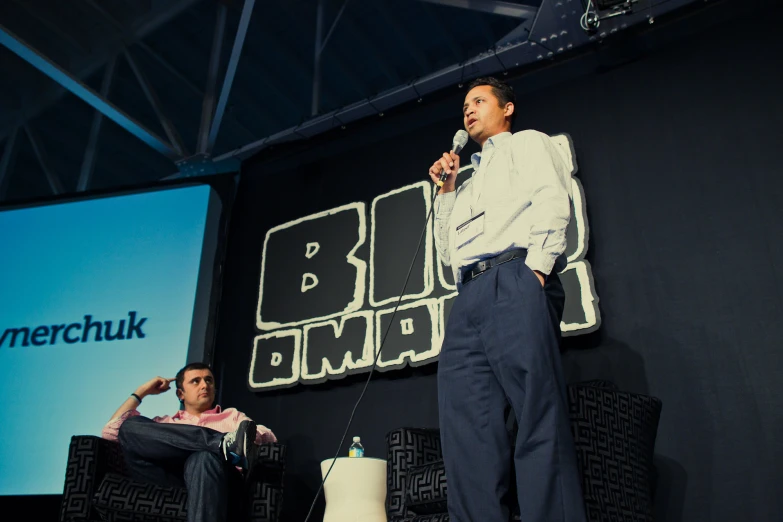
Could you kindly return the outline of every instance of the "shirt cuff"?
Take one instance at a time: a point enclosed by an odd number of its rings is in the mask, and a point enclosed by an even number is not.
[[[538,271],[547,276],[550,274],[554,266],[556,258],[553,257],[539,250],[531,250],[529,249],[524,263],[532,270]]]

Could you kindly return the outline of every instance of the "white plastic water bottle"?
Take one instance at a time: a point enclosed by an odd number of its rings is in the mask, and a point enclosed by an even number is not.
[[[349,457],[364,457],[364,449],[361,443],[360,437],[355,436],[351,445],[349,449]]]

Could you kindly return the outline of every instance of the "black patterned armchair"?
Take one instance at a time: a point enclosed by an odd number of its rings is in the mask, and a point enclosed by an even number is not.
[[[569,412],[580,472],[588,522],[653,522],[653,500],[656,473],[653,463],[653,453],[662,404],[658,398],[618,390],[609,381],[591,381],[568,386]],[[400,428],[387,433],[387,513],[389,522],[445,522],[449,520],[446,507],[447,487],[438,429]]]
[[[60,522],[129,521],[158,522],[185,522],[187,493],[184,488],[168,488],[131,480],[128,476],[119,444],[99,437],[82,435],[72,437],[69,449],[60,518]],[[249,522],[278,522],[282,506],[286,445],[273,443],[261,445],[258,464],[254,467],[252,476],[247,479],[246,502],[243,510]]]

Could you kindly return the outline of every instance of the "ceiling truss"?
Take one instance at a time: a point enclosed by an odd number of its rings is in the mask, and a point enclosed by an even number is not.
[[[67,89],[95,109],[76,187],[79,192],[89,188],[95,167],[95,160],[103,119],[110,119],[147,145],[172,160],[179,172],[168,178],[237,170],[240,161],[272,144],[307,138],[422,97],[450,86],[459,85],[478,76],[495,74],[553,58],[558,54],[603,38],[612,33],[690,3],[695,0],[649,0],[647,9],[628,13],[620,19],[607,20],[600,33],[591,34],[580,28],[580,18],[584,13],[581,0],[542,0],[540,7],[499,0],[417,0],[424,4],[471,10],[518,19],[519,25],[498,41],[495,48],[406,83],[381,60],[378,69],[398,86],[323,115],[320,110],[323,91],[322,62],[324,50],[340,24],[371,54],[375,47],[344,14],[351,0],[344,0],[327,30],[324,0],[317,0],[312,79],[311,118],[295,126],[262,138],[215,157],[213,152],[224,118],[229,118],[233,127],[240,127],[248,138],[254,134],[226,110],[256,1],[244,0],[222,82],[219,78],[226,29],[227,9],[225,1],[216,2],[215,24],[207,67],[206,85],[201,89],[140,39],[201,0],[184,0],[169,3],[140,20],[130,28],[125,28],[94,0],[83,0],[116,29],[116,45],[102,58],[95,58],[80,69],[78,75],[68,72],[0,24],[0,43],[56,82],[58,86],[42,97],[41,106],[26,111],[27,119],[1,132],[7,137],[0,163],[0,200],[4,195],[18,146],[19,129],[25,132],[53,193],[65,192],[61,180],[49,164],[43,144],[28,122],[31,117]],[[202,99],[197,139],[191,154],[130,47],[134,45],[139,47]],[[116,69],[116,59],[120,54],[127,62],[158,119],[167,139],[161,137],[108,100]],[[420,57],[413,43],[405,37],[405,28],[395,21],[394,13],[382,12],[422,70],[431,70],[426,57]],[[459,56],[459,47],[449,36],[449,31],[432,12],[426,11],[453,54]],[[82,79],[106,63],[99,93],[86,85]],[[358,78],[346,71],[347,84],[359,93],[365,90]],[[64,43],[85,51],[84,45],[73,38],[63,36]],[[289,63],[299,63],[290,51],[287,57]],[[347,70],[337,56],[336,67]],[[37,16],[47,28],[52,22]]]

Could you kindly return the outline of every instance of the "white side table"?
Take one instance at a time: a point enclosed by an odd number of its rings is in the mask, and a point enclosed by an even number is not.
[[[385,507],[386,493],[387,463],[385,459],[366,457],[354,458],[343,457],[337,458],[324,485],[324,493],[326,504],[323,522],[387,522]],[[334,459],[330,458],[321,462],[321,471],[323,479]]]

